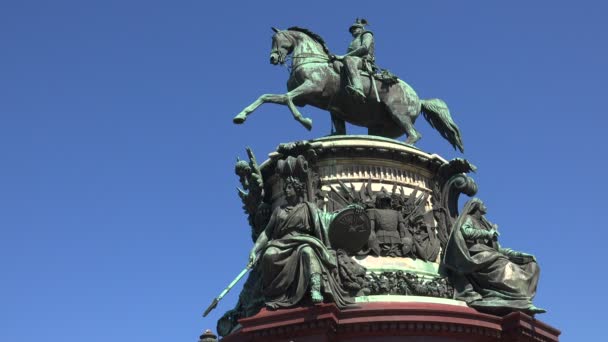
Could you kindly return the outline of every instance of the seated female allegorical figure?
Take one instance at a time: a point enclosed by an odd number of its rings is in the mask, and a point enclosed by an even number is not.
[[[262,273],[262,289],[267,307],[274,309],[294,306],[304,299],[309,292],[312,303],[319,303],[328,298],[341,308],[351,304],[352,300],[339,282],[338,263],[335,252],[330,249],[327,227],[335,215],[321,211],[312,202],[303,202],[304,183],[296,177],[290,176],[284,179],[283,184],[284,195],[287,203],[275,209],[265,229],[258,238],[250,254],[250,262],[255,264],[259,253]]]
[[[466,203],[462,213],[453,225],[451,234],[446,247],[443,263],[450,271],[450,277],[455,289],[455,298],[465,301],[472,307],[488,313],[502,314],[514,311],[521,311],[531,314],[542,313],[546,311],[533,305],[532,300],[535,295],[540,271],[534,256],[529,254],[501,247],[497,240],[498,235],[497,226],[484,219],[487,209],[481,200],[474,198]]]

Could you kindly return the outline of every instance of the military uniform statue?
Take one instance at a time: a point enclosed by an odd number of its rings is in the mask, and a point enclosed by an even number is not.
[[[346,88],[354,97],[363,102],[366,97],[364,93],[359,71],[362,70],[373,74],[375,60],[374,49],[374,40],[373,33],[365,29],[368,23],[365,19],[356,19],[355,23],[349,28],[349,32],[353,35],[353,39],[348,47],[347,54],[341,56],[337,55],[333,58],[343,61],[348,78],[349,84]]]
[[[412,253],[413,242],[411,234],[406,228],[404,220],[400,212],[391,208],[392,201],[390,195],[380,191],[376,196],[376,208],[368,210],[368,214],[371,225],[371,233],[369,243],[370,248],[377,256],[388,256],[395,257],[408,256]]]

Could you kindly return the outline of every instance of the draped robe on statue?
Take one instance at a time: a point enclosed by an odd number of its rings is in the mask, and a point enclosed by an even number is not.
[[[488,235],[492,225],[484,219],[480,221],[470,215],[472,205],[470,200],[454,225],[446,247],[444,258],[444,263],[451,271],[451,279],[455,289],[455,297],[466,302],[471,306],[482,311],[497,313],[504,313],[515,310],[526,311],[534,307],[531,300],[535,296],[540,270],[533,256],[502,247]]]
[[[335,215],[323,212],[310,202],[303,202],[291,207],[280,207],[275,209],[266,228],[266,232],[269,241],[262,253],[261,265],[263,282],[262,286],[267,307],[274,309],[294,306],[309,294],[310,280],[312,272],[321,274],[321,289],[325,299],[331,299],[338,307],[343,308],[353,301],[342,288],[339,282],[337,258],[335,252],[331,250],[327,230],[329,224]],[[311,270],[311,264],[316,268]]]

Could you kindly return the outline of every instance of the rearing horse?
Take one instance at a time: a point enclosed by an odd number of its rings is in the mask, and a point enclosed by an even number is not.
[[[272,48],[269,61],[274,65],[284,64],[288,55],[292,56],[291,72],[287,84],[288,94],[264,94],[235,117],[233,121],[238,124],[243,123],[250,114],[262,104],[266,102],[287,105],[296,120],[309,130],[312,128],[312,120],[302,116],[296,106],[311,105],[321,109],[327,110],[331,113],[333,126],[332,134],[346,134],[345,122],[368,128],[368,134],[392,138],[407,134],[406,143],[414,145],[422,136],[414,127],[415,121],[421,112],[432,127],[436,129],[455,148],[463,152],[463,144],[459,128],[453,121],[445,102],[439,99],[421,100],[410,86],[401,80],[393,84],[384,83],[369,76],[362,77],[363,88],[367,99],[365,103],[356,102],[343,85],[341,74],[341,63],[334,63],[327,47],[322,38],[306,29],[294,27],[285,30],[273,29]],[[378,99],[371,85],[372,79],[376,84]]]

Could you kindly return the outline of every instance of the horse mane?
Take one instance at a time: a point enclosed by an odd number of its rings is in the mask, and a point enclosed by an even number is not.
[[[287,30],[292,31],[300,32],[305,34],[315,41],[319,43],[322,47],[325,53],[330,54],[329,49],[326,44],[323,38],[319,35],[313,32],[308,29],[295,26],[287,29]]]

